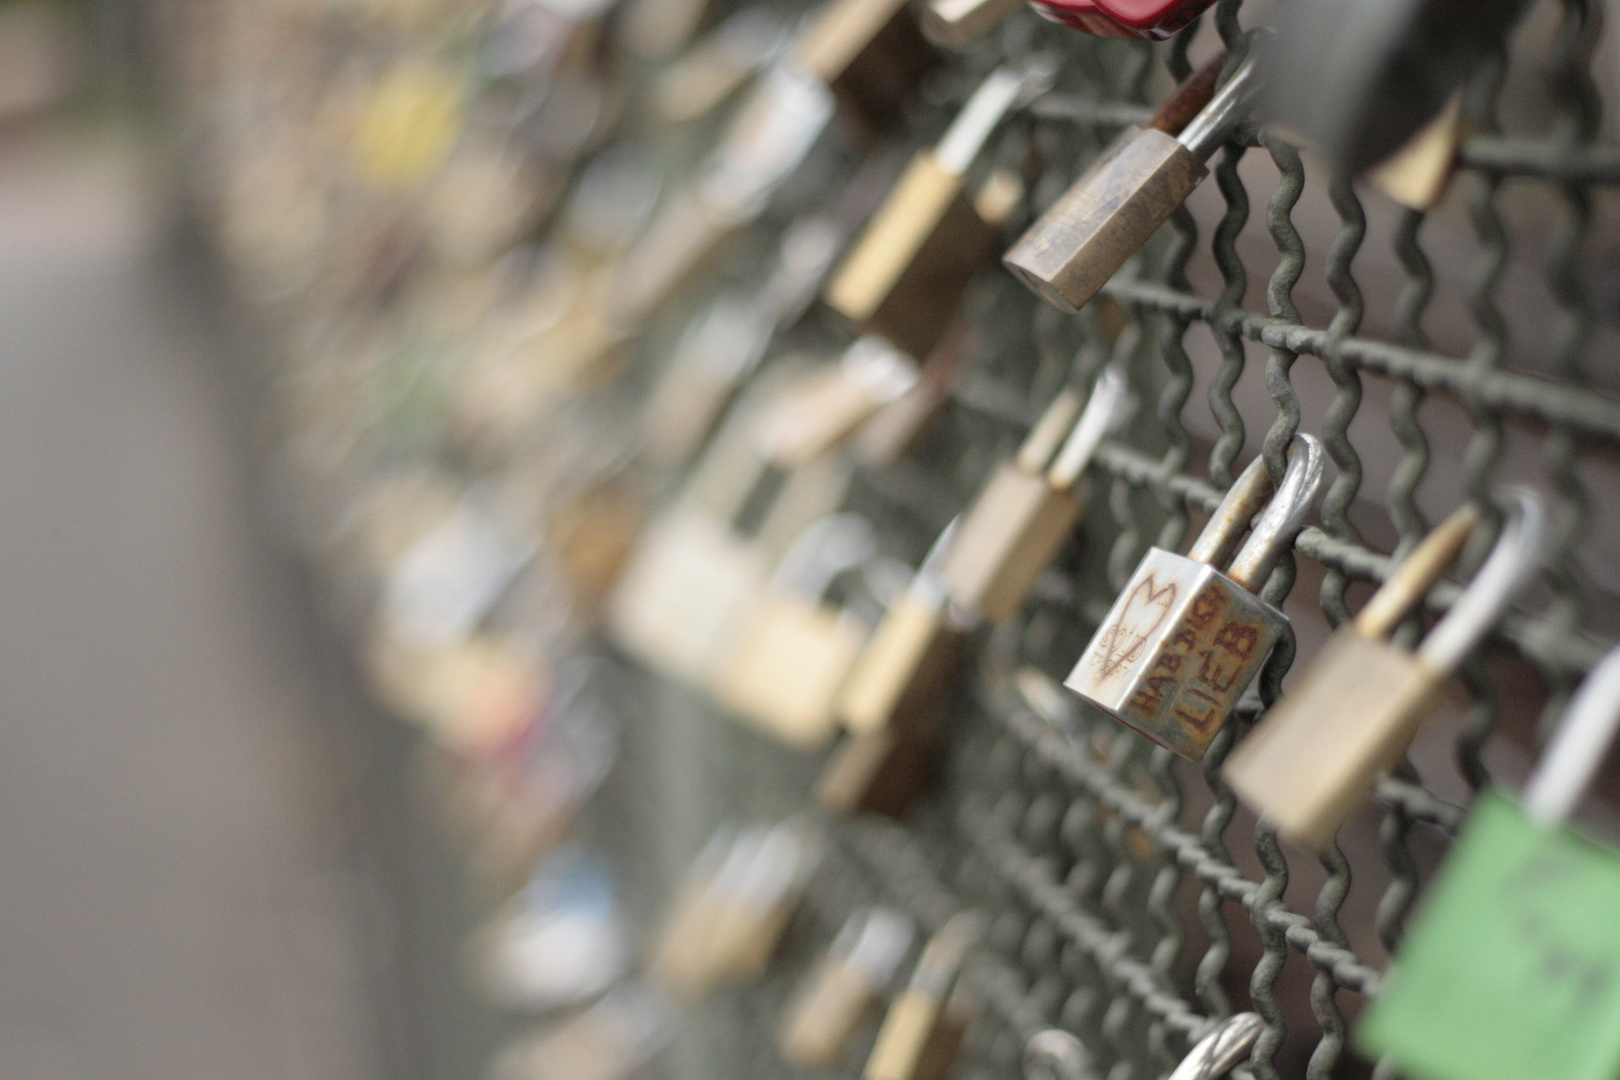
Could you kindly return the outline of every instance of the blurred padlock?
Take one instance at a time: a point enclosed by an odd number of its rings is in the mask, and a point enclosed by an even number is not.
[[[1255,459],[1231,488],[1186,557],[1151,547],[1066,680],[1064,686],[1155,742],[1191,760],[1200,760],[1287,624],[1286,616],[1256,595],[1301,528],[1321,482],[1324,456],[1320,442],[1310,435],[1295,435],[1285,478],[1224,572],[1218,569],[1241,538],[1256,510],[1265,502],[1273,487],[1263,459]]]
[[[991,32],[1009,16],[1024,6],[1025,0],[930,0],[921,17],[922,28],[928,38],[941,46],[962,52]]]
[[[915,931],[911,918],[890,908],[877,907],[858,910],[847,919],[827,951],[795,993],[787,1007],[779,1035],[779,1048],[787,1063],[804,1069],[825,1069],[839,1064],[860,1024],[892,982],[911,946]]]
[[[767,580],[770,569],[807,525],[831,512],[842,499],[851,474],[848,466],[830,455],[789,471],[773,467],[766,456],[760,433],[761,416],[784,387],[779,380],[739,403],[673,505],[653,520],[622,573],[608,607],[608,628],[616,643],[670,678],[701,685],[725,653],[740,619],[746,617]]]
[[[1328,845],[1349,813],[1364,799],[1379,774],[1401,759],[1423,719],[1437,706],[1454,672],[1538,569],[1544,553],[1545,511],[1539,498],[1525,489],[1513,489],[1505,527],[1488,561],[1415,653],[1391,645],[1386,638],[1423,597],[1461,549],[1479,516],[1473,504],[1458,510],[1418,546],[1363,609],[1352,625],[1342,628],[1228,760],[1222,772],[1234,791],[1282,834],[1312,849]]]
[[[863,1072],[863,1080],[942,1080],[954,1063],[970,1016],[964,994],[959,993],[958,977],[968,954],[984,934],[984,919],[976,912],[958,913],[928,941],[907,988],[891,1003]]]
[[[1612,749],[1620,722],[1620,650],[1609,651],[1582,683],[1526,786],[1522,804],[1493,787],[1481,792],[1375,998],[1354,1035],[1360,1051],[1376,1058],[1387,1057],[1402,1074],[1426,1080],[1608,1080],[1620,1071],[1620,854],[1612,843],[1598,843],[1570,826],[1568,821]]]
[[[1032,225],[1004,257],[1004,265],[1030,289],[1064,311],[1073,312],[1088,302],[1189,196],[1209,173],[1205,162],[1243,120],[1256,83],[1252,58],[1245,61],[1212,98],[1209,93],[1224,61],[1224,53],[1199,70],[1173,94],[1145,129],[1128,134],[1108,150]]]
[[[866,520],[851,514],[838,514],[811,525],[787,553],[747,618],[740,621],[726,656],[716,670],[711,689],[716,699],[738,716],[790,746],[809,750],[824,744],[835,732],[834,700],[871,629],[870,622],[850,606],[828,602],[825,592],[845,574],[869,560],[876,551],[875,532]]]
[[[659,74],[651,101],[659,116],[669,123],[687,123],[706,115],[737,91],[745,81],[781,53],[791,39],[790,29],[777,13],[749,6],[734,13]]]
[[[853,342],[836,362],[806,376],[781,396],[762,421],[762,438],[771,461],[784,469],[800,466],[839,446],[878,409],[898,399],[916,383],[919,373],[913,360],[880,337],[869,333]]]
[[[1160,40],[1174,36],[1193,22],[1215,0],[1029,0],[1038,12],[1050,19],[1098,36],[1138,38]]]
[[[1078,411],[1079,396],[1065,388],[1030,432],[1014,461],[1000,465],[963,519],[959,536],[940,571],[946,589],[954,601],[994,622],[1001,622],[1022,606],[1034,584],[1059,551],[1083,508],[1075,486],[1104,437],[1130,413],[1131,401],[1124,370],[1116,364],[1106,369],[1098,378],[1083,411]]]
[[[893,601],[851,671],[839,695],[835,711],[849,733],[835,751],[817,781],[815,793],[819,805],[838,813],[875,812],[899,817],[931,778],[943,746],[945,710],[962,668],[968,624],[951,606],[937,574],[939,563],[952,546],[955,522],[939,536],[906,591]]]
[[[835,92],[841,108],[873,130],[886,130],[899,122],[903,104],[919,81],[937,66],[943,57],[925,38],[907,0],[830,0],[792,49],[791,62],[821,79]]]
[[[1050,85],[1056,58],[1043,54],[1020,68],[1004,67],[991,74],[966,103],[936,148],[918,154],[833,276],[826,291],[827,305],[859,326],[879,332],[913,356],[926,357],[938,343],[973,275],[990,260],[1000,221],[986,221],[966,195],[967,172],[1004,116],[1020,101]]]

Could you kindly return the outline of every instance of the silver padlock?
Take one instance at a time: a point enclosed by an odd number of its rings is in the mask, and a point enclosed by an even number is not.
[[[1248,1056],[1266,1026],[1263,1018],[1252,1012],[1236,1014],[1217,1024],[1199,1041],[1171,1074],[1169,1080],[1216,1080],[1230,1072]]]
[[[1225,571],[1218,569],[1242,537],[1257,509],[1271,493],[1272,486],[1263,458],[1254,460],[1229,491],[1186,557],[1152,547],[1066,680],[1064,686],[1157,743],[1189,759],[1199,761],[1288,623],[1283,613],[1260,600],[1257,593],[1302,526],[1322,480],[1324,452],[1317,438],[1296,434],[1284,480]]]

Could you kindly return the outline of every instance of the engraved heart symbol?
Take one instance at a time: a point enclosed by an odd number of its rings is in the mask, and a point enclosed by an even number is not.
[[[1167,616],[1178,594],[1178,585],[1173,580],[1160,588],[1151,572],[1134,586],[1116,621],[1101,634],[1100,680],[1105,680],[1138,660],[1148,639],[1159,627]]]

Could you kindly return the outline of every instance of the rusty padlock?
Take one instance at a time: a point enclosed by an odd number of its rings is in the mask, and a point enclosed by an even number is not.
[[[1200,760],[1287,624],[1287,618],[1256,595],[1301,528],[1322,480],[1324,452],[1317,438],[1296,434],[1284,480],[1224,572],[1219,569],[1273,489],[1263,458],[1255,459],[1231,488],[1186,557],[1151,547],[1071,672],[1064,686],[1155,742],[1191,760]]]
[[[971,911],[957,914],[928,941],[907,987],[890,1005],[863,1072],[863,1080],[942,1080],[954,1062],[971,1013],[966,995],[958,984],[964,961],[986,932],[983,916]]]
[[[973,275],[990,260],[1001,220],[987,220],[967,195],[967,173],[1001,120],[1021,101],[1049,86],[1057,64],[1053,54],[1040,54],[1022,66],[998,68],[978,87],[935,148],[918,153],[830,280],[826,293],[827,305],[858,326],[878,332],[915,357],[927,356],[937,345]]]
[[[943,746],[945,706],[961,668],[970,623],[951,605],[937,574],[938,565],[953,543],[955,521],[939,536],[908,588],[893,601],[853,667],[839,695],[836,711],[848,733],[827,763],[815,787],[818,804],[836,813],[872,812],[900,816],[927,783]]]
[[[1226,763],[1222,774],[1241,798],[1287,837],[1314,849],[1327,845],[1382,772],[1398,762],[1422,721],[1438,704],[1456,667],[1478,643],[1540,566],[1543,557],[1546,512],[1539,497],[1524,489],[1509,489],[1507,519],[1491,555],[1442,620],[1413,653],[1394,646],[1386,638],[1425,595],[1461,549],[1479,517],[1477,506],[1464,505],[1416,547],[1350,625],[1341,629]]]
[[[852,1036],[880,996],[888,989],[912,945],[916,927],[910,917],[889,907],[864,908],[850,915],[819,962],[797,990],[787,1009],[779,1034],[779,1049],[787,1063],[806,1069],[825,1069],[836,1065],[848,1049]]]
[[[1108,150],[1033,224],[1003,258],[1004,265],[1030,289],[1064,311],[1075,312],[1092,298],[1209,174],[1205,162],[1245,118],[1256,85],[1254,59],[1248,58],[1212,98],[1208,95],[1224,61],[1224,53],[1198,71],[1172,95],[1145,129],[1128,134]]]
[[[963,51],[991,32],[1008,17],[1024,6],[1025,0],[931,0],[921,15],[922,30],[930,40],[952,50]]]
[[[1055,557],[1083,509],[1076,485],[1103,438],[1128,416],[1132,402],[1123,368],[1113,365],[1099,376],[1082,412],[1079,395],[1070,388],[1060,392],[1027,437],[1014,460],[998,468],[965,515],[958,536],[940,571],[950,599],[992,622],[1001,622],[1021,607],[1037,579]]]
[[[725,659],[718,665],[710,688],[718,702],[748,722],[790,746],[803,749],[819,748],[836,732],[834,701],[871,629],[871,621],[851,606],[829,603],[824,593],[848,572],[871,559],[876,550],[875,531],[865,519],[852,514],[836,514],[813,524],[790,548],[747,617],[739,622]]]

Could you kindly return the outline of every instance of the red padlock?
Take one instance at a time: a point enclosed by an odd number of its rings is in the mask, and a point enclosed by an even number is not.
[[[1051,19],[1100,36],[1163,39],[1171,37],[1191,23],[1214,0],[1030,0],[1041,14]]]
[[[1137,36],[1102,13],[1095,0],[1030,0],[1030,6],[1036,13],[1050,21],[1071,27],[1096,36],[1128,38]]]

